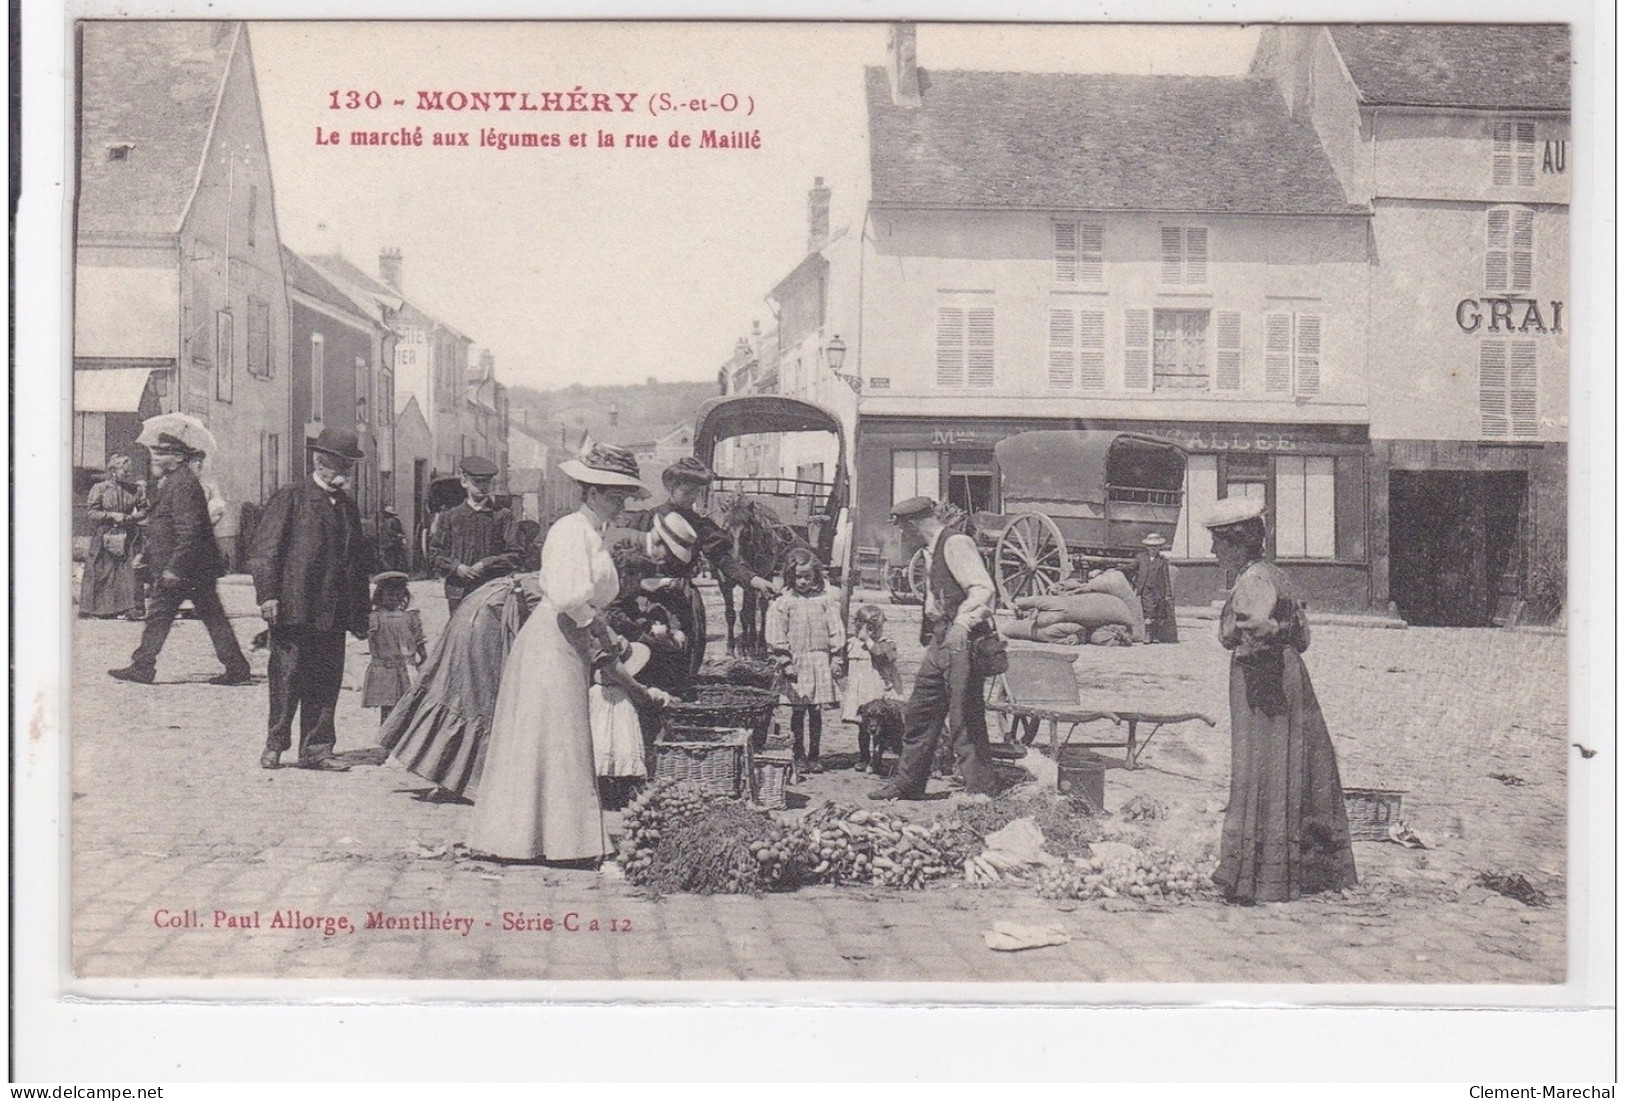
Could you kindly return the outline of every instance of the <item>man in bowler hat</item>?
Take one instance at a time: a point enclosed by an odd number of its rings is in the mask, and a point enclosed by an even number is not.
[[[192,460],[202,458],[202,454],[169,434],[162,434],[150,449],[152,474],[159,480],[145,527],[145,558],[153,579],[153,595],[140,642],[128,666],[108,671],[115,679],[142,684],[154,683],[157,660],[183,601],[190,598],[198,619],[204,623],[224,672],[210,679],[210,684],[234,686],[250,684],[250,669],[219,599],[216,584],[227,568],[212,530],[207,496],[193,469]]]
[[[374,570],[355,501],[346,491],[354,466],[363,456],[355,430],[327,427],[309,444],[314,468],[311,476],[278,490],[265,507],[255,535],[250,564],[261,614],[269,626],[269,729],[261,767],[279,768],[281,754],[291,747],[295,713],[300,719],[298,767],[343,772],[350,767],[333,755],[336,738],[334,715],[342,682],[347,630],[358,639],[366,639],[369,619],[368,579]]]
[[[444,587],[449,613],[454,613],[464,597],[476,587],[518,570],[524,549],[519,540],[518,525],[510,509],[498,507],[490,490],[499,467],[492,461],[479,456],[468,456],[461,461],[461,479],[466,495],[465,501],[445,511],[436,521],[430,543],[431,569],[445,578]]]

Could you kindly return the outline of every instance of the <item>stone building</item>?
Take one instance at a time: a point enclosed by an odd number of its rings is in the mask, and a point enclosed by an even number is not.
[[[86,21],[77,24],[80,119],[75,263],[74,354],[76,404],[74,465],[84,470],[98,466],[110,450],[129,449],[146,414],[176,410],[202,419],[221,445],[205,469],[230,506],[216,533],[231,559],[240,560],[239,534],[245,507],[258,507],[294,469],[296,440],[290,437],[289,309],[266,142],[248,35],[240,22]]]
[[[1313,122],[1350,201],[1371,207],[1369,323],[1366,327],[1371,399],[1373,602],[1390,601],[1410,622],[1476,626],[1505,620],[1520,597],[1561,582],[1565,555],[1570,311],[1569,300],[1570,37],[1566,25],[1463,25],[1270,28],[1261,41],[1255,70],[1275,78],[1294,116]]]

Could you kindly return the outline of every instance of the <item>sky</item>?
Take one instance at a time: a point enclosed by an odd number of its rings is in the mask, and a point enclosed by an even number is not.
[[[711,379],[753,321],[772,324],[766,293],[806,255],[808,190],[819,175],[832,190],[831,228],[860,222],[868,168],[862,69],[885,63],[888,26],[882,23],[388,23],[254,23],[250,35],[270,150],[278,223],[284,244],[303,253],[339,252],[374,273],[380,247],[401,249],[405,294],[494,354],[502,382],[535,387]],[[1247,70],[1258,32],[1243,27],[921,24],[917,54],[921,68],[1013,71],[1235,73]],[[568,93],[636,94],[635,112],[421,111],[418,92],[495,91]],[[480,148],[480,128],[586,135],[587,148]],[[664,142],[676,130],[696,143],[705,128],[760,132],[760,149],[669,148]],[[739,108],[651,116],[648,104],[661,92],[680,102],[738,96]],[[422,148],[350,145],[351,130],[396,131],[423,126]],[[467,131],[468,147],[434,147],[434,131]],[[657,135],[658,148],[625,148],[632,133]],[[615,134],[615,148],[598,147],[598,130]],[[317,132],[340,135],[340,144],[317,144]],[[378,92],[379,108],[364,106],[369,91]],[[353,89],[363,106],[344,107]]]

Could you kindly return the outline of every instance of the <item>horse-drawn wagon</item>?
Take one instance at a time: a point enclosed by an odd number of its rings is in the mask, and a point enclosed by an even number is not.
[[[1145,434],[1102,430],[1043,430],[1017,434],[998,442],[993,450],[1003,513],[978,513],[968,520],[1005,606],[1012,606],[1019,597],[1051,593],[1076,570],[1097,564],[1127,564],[1148,534],[1157,533],[1172,540],[1180,515],[1186,462],[1185,452],[1176,445]],[[909,565],[905,577],[924,579],[923,548]]]
[[[713,518],[734,533],[738,555],[757,575],[772,576],[782,569],[786,554],[796,546],[808,546],[833,575],[845,578],[850,539],[846,538],[850,492],[844,427],[836,413],[820,405],[780,395],[741,395],[711,399],[700,408],[695,423],[694,450],[697,457],[715,470],[718,466],[718,448],[725,441],[753,436],[783,436],[800,433],[827,433],[834,436],[833,474],[829,479],[721,469],[710,487],[708,509]],[[747,587],[741,609],[745,649],[756,649],[765,604]],[[718,578],[727,615],[730,650],[734,649],[734,612],[732,587],[726,578]]]

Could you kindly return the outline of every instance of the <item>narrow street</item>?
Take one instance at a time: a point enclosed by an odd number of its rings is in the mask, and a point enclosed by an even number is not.
[[[204,682],[217,671],[200,624],[179,623],[150,688],[107,678],[138,639],[138,624],[77,620],[73,672],[72,967],[79,977],[694,979],[1089,982],[1556,983],[1565,977],[1565,793],[1570,750],[1565,715],[1564,638],[1527,632],[1318,627],[1308,661],[1337,747],[1344,786],[1404,788],[1404,817],[1434,848],[1356,842],[1362,885],[1347,896],[1238,909],[1210,901],[1104,908],[1101,903],[1045,901],[1030,885],[978,888],[952,880],[918,893],[824,887],[761,897],[647,897],[615,874],[481,863],[459,853],[472,807],[430,800],[429,786],[381,759],[374,745],[378,716],[358,706],[367,648],[352,640],[340,708],[338,750],[357,767],[343,775],[257,767],[265,716],[264,652],[254,653],[255,686],[223,689]],[[1229,773],[1225,662],[1209,621],[1187,618],[1178,645],[1083,649],[1076,666],[1086,699],[1211,713],[1220,723],[1165,727],[1145,751],[1140,769],[1107,772],[1107,810],[1143,793],[1168,808],[1165,820],[1145,824],[1154,840],[1197,852],[1217,841]],[[981,935],[997,920],[1061,925],[1070,944],[1011,954],[987,950]],[[812,799],[859,799],[874,779],[839,767],[797,789]],[[246,577],[228,577],[221,590],[244,648],[259,627]],[[1523,876],[1552,900],[1532,908],[1474,884],[1482,872]],[[918,661],[915,609],[887,606],[891,634],[902,647],[905,677]],[[445,622],[444,602],[430,583],[412,586],[431,635]],[[856,748],[851,729],[832,721],[824,754],[836,763]],[[907,810],[923,818],[947,805],[933,800]]]

